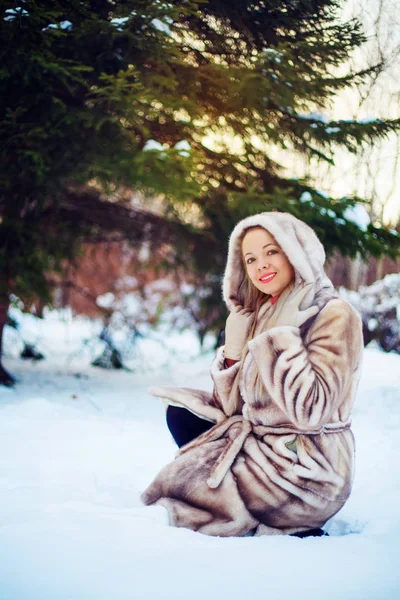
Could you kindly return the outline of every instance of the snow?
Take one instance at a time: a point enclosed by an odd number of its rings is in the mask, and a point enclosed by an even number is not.
[[[5,12],[5,14],[14,15],[21,15],[25,16],[29,14],[28,11],[27,11],[21,7],[17,7],[13,9],[7,9],[3,12]]]
[[[393,309],[400,312],[400,274],[396,273],[392,273],[387,275],[381,280],[375,282],[369,286],[360,286],[359,291],[348,291],[341,287],[340,291],[341,296],[348,300],[363,314],[365,313],[379,315]]]
[[[71,22],[67,20],[63,20],[58,24],[50,24],[46,27],[42,29],[42,31],[46,31],[48,29],[52,29],[56,30],[61,29],[67,31],[71,30],[73,26],[72,22]]]
[[[143,148],[143,151],[152,151],[150,150],[164,151],[164,149],[162,145],[158,142],[155,140],[151,139],[147,141],[146,142]]]
[[[353,493],[344,508],[326,525],[331,537],[299,539],[286,536],[251,538],[212,538],[191,531],[168,527],[166,509],[141,505],[140,494],[163,465],[173,459],[175,448],[164,424],[164,408],[146,392],[147,385],[170,384],[210,389],[209,367],[212,351],[200,355],[198,343],[192,333],[170,333],[165,340],[173,351],[140,339],[136,371],[105,371],[89,366],[91,358],[83,341],[102,328],[98,324],[72,317],[69,312],[51,311],[43,321],[14,311],[13,315],[19,319],[21,335],[35,334],[47,356],[46,360],[29,364],[15,358],[15,330],[6,327],[7,368],[22,380],[15,389],[0,388],[0,564],[1,600],[110,600],[194,600],[255,597],[277,600],[286,597],[313,600],[396,600],[400,592],[398,561],[400,522],[398,507],[400,472],[397,466],[400,420],[400,356],[367,349],[352,425],[357,442],[356,471]]]
[[[315,206],[321,215],[327,215],[336,220],[337,215],[332,209],[319,206],[316,206],[313,200],[311,193],[307,191],[303,191],[298,200],[303,203],[309,203],[310,206]],[[329,196],[324,192],[317,190],[317,194],[325,199],[329,199]]]
[[[7,9],[4,11],[7,16],[2,19],[7,22],[14,21],[17,16],[21,17],[24,16],[28,16],[29,14],[30,13],[21,7],[16,7],[12,9]]]
[[[112,292],[108,292],[102,295],[101,295],[96,298],[96,303],[99,307],[106,308],[111,308],[115,300],[115,296]]]
[[[190,154],[191,147],[188,141],[186,140],[182,140],[178,142],[177,142],[174,147],[178,151],[180,155],[184,157],[188,157]]]
[[[374,118],[376,117],[366,117],[361,119],[360,119],[356,122],[359,124],[366,124],[375,123],[379,123],[382,121],[379,119]]]
[[[351,222],[358,226],[362,231],[366,231],[371,221],[369,216],[365,208],[361,205],[358,204],[354,206],[346,208],[343,215],[346,220]]]
[[[311,202],[312,200],[312,196],[309,191],[304,191],[299,198],[300,202]]]
[[[61,21],[59,25],[61,29],[65,30],[69,30],[71,29],[73,25],[72,22],[71,22],[67,20],[63,20],[65,21]]]
[[[161,19],[156,18],[151,21],[151,25],[159,31],[168,35],[172,35],[172,33],[170,27],[173,21],[169,17],[165,17],[165,21],[159,20]]]
[[[124,24],[128,21],[130,17],[117,17],[110,20],[110,23],[115,26],[119,26]]]
[[[330,134],[335,133],[337,133],[341,131],[342,130],[338,127],[328,127],[326,128],[325,129],[326,133]]]
[[[362,315],[368,330],[371,332],[379,330],[381,335],[377,336],[378,343],[382,344],[385,350],[400,349],[400,273],[393,273],[387,275],[381,280],[375,282],[369,286],[362,286],[356,291],[350,291],[343,288],[339,290],[340,296],[349,301]]]
[[[307,114],[301,113],[295,113],[295,116],[305,120],[310,120],[317,121],[323,123],[328,123],[329,121],[327,116],[321,113],[317,112],[312,112]]]

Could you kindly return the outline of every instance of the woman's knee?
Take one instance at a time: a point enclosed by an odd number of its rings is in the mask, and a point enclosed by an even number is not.
[[[214,424],[198,417],[186,409],[181,407],[172,406],[170,405],[167,410],[166,419],[168,427],[175,441],[179,447],[184,445],[200,435],[212,427]]]

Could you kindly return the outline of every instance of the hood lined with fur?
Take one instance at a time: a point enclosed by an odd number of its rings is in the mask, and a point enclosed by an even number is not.
[[[314,284],[303,304],[303,309],[311,305],[314,300],[317,305],[323,296],[335,296],[332,284],[324,272],[325,252],[322,244],[312,228],[289,213],[269,212],[264,212],[243,219],[235,226],[230,237],[227,262],[223,282],[223,298],[229,310],[238,304],[242,304],[242,299],[238,297],[238,290],[240,284],[246,276],[242,257],[241,242],[243,234],[247,229],[254,227],[261,227],[268,231],[275,239],[285,254],[295,270],[295,286],[310,283]]]

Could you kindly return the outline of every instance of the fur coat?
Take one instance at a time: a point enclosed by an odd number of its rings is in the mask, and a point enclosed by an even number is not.
[[[223,287],[223,297],[229,309],[242,301],[237,292],[244,275],[240,243],[243,232],[251,226],[262,226],[274,237],[295,269],[295,286],[313,283],[301,307],[318,306],[319,312],[299,328],[286,325],[278,325],[261,332],[248,342],[248,352],[243,361],[224,369],[224,347],[219,348],[211,368],[214,385],[213,393],[187,388],[158,387],[150,389],[151,393],[215,423],[214,427],[180,449],[174,461],[165,466],[141,496],[145,504],[160,504],[168,509],[171,524],[216,536],[242,536],[254,531],[256,535],[300,532],[321,526],[343,506],[351,492],[354,464],[354,440],[350,427],[351,411],[359,378],[363,344],[360,316],[350,305],[337,297],[323,269],[325,254],[322,245],[310,227],[287,213],[263,213],[246,218],[237,224],[231,236]],[[237,376],[242,401],[240,409],[233,416],[229,408],[229,395]],[[266,393],[258,396],[252,384],[255,369]]]

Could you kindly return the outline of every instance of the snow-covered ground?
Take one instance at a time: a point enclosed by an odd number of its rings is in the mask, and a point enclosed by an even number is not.
[[[211,538],[188,530],[169,528],[164,508],[141,506],[139,495],[163,465],[173,459],[175,448],[164,424],[164,408],[146,392],[147,385],[172,384],[210,388],[208,369],[213,353],[199,354],[198,342],[189,334],[167,336],[164,348],[154,341],[140,341],[135,359],[136,371],[105,371],[88,366],[95,347],[86,341],[99,326],[52,313],[41,323],[31,317],[23,317],[21,329],[36,342],[48,359],[32,364],[15,358],[20,342],[17,334],[8,327],[6,340],[9,356],[4,363],[21,381],[14,390],[0,388],[0,600],[211,600],[249,598],[312,600],[394,600],[400,598],[400,517],[399,510],[400,476],[398,461],[400,447],[400,356],[367,348],[353,422],[357,445],[357,470],[352,496],[342,511],[325,526],[331,537],[301,539],[285,536],[250,538]]]

